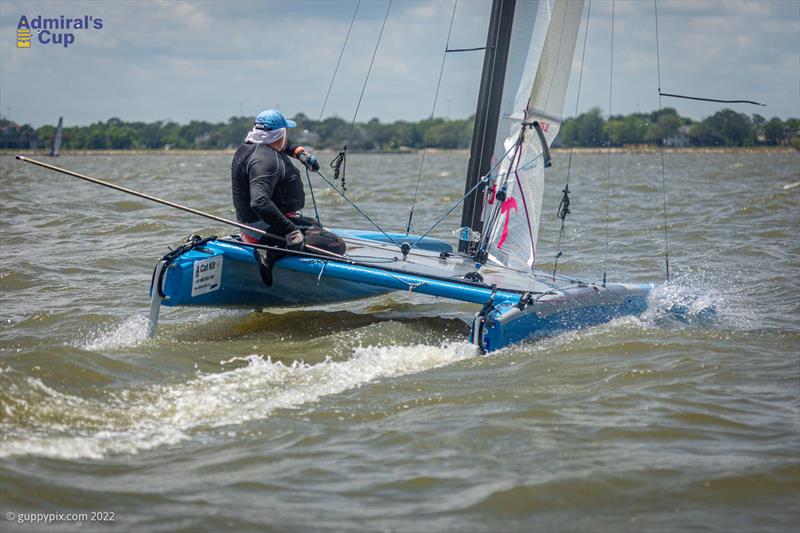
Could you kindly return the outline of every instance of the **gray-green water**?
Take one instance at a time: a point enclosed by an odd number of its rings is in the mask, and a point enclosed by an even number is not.
[[[9,157],[0,158],[0,288],[0,527],[4,530],[74,530],[76,523],[20,524],[27,514],[113,512],[116,530],[275,530],[320,529],[424,531],[637,530],[783,531],[800,529],[800,258],[800,159],[797,154],[666,154],[673,284],[657,292],[646,314],[518,346],[482,358],[465,340],[473,307],[401,293],[335,306],[244,312],[165,308],[158,339],[144,339],[150,271],[166,247],[195,232],[220,233],[227,230],[201,219],[20,163]],[[609,230],[609,279],[657,282],[663,278],[663,244],[659,155],[613,154]],[[230,217],[229,156],[66,156],[50,162]],[[578,155],[571,173],[572,207],[564,239],[563,272],[599,279],[603,271],[607,155]],[[395,231],[404,228],[419,155],[353,155],[348,165],[350,194],[380,223]],[[464,155],[427,155],[414,230],[423,231],[463,190]],[[566,170],[567,154],[557,154],[548,181],[539,258],[553,258],[558,226],[555,213]],[[324,223],[335,226],[367,226],[335,193],[315,183]],[[719,309],[714,320],[672,321],[662,310],[691,292]],[[449,239],[459,219],[456,213],[435,235]],[[108,530],[112,525],[83,521],[81,529]]]

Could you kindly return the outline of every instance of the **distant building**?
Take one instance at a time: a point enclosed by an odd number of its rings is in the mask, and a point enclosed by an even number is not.
[[[669,147],[688,147],[690,143],[689,140],[689,136],[690,126],[684,125],[679,128],[677,134],[673,136],[662,139],[662,145]]]
[[[0,118],[0,148],[15,149],[38,149],[38,140],[35,132],[30,125],[20,125],[14,122]]]
[[[205,133],[205,134],[198,136],[194,138],[194,145],[200,145],[205,143],[209,141],[211,137],[210,133]]]

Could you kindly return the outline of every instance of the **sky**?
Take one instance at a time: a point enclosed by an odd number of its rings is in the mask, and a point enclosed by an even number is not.
[[[315,120],[319,115],[356,5],[356,0],[284,1],[242,0],[122,0],[0,1],[0,114],[17,122],[41,126],[64,116],[65,125],[81,125],[116,117],[126,121],[225,121],[232,116],[251,116],[268,107],[277,107],[289,116],[301,111]],[[767,107],[729,105],[738,112],[781,118],[800,117],[800,0],[657,0],[662,91],[723,99],[747,99],[767,103]],[[659,108],[654,3],[648,0],[592,0],[580,98],[577,91],[581,52],[589,4],[587,0],[563,116],[571,116],[597,106],[616,115]],[[420,120],[430,115],[453,5],[453,0],[393,0],[357,120]],[[324,114],[352,120],[389,1],[362,0]],[[435,116],[464,119],[475,111],[483,55],[482,51],[447,55]],[[17,27],[23,14],[31,22],[36,16],[102,19],[102,29],[57,31],[75,35],[70,45],[39,43],[35,29],[31,48],[17,48]],[[484,46],[491,4],[488,0],[458,0],[450,48]],[[726,105],[663,98],[661,103],[697,120],[709,116]],[[614,14],[613,64],[611,60],[612,7]]]

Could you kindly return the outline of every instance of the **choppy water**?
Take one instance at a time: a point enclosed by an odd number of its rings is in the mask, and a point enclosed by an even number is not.
[[[294,529],[399,530],[682,530],[739,531],[800,529],[800,238],[800,159],[797,154],[666,154],[673,282],[655,293],[650,311],[597,327],[539,340],[481,357],[465,340],[473,307],[400,293],[342,305],[249,312],[164,308],[159,338],[144,338],[151,267],[168,246],[191,234],[227,231],[204,220],[0,157],[0,320],[0,522],[3,530],[73,530],[75,523],[19,525],[19,514],[113,511],[116,528],[153,530]],[[645,154],[613,154],[608,274],[612,280],[656,281],[663,278],[663,245],[659,156]],[[66,156],[50,162],[230,217],[229,156]],[[572,208],[564,239],[563,272],[600,279],[605,248],[606,155],[580,154],[573,159]],[[403,229],[420,156],[412,155],[353,155],[348,166],[351,197],[388,229]],[[414,229],[422,231],[461,194],[466,156],[428,154]],[[549,180],[539,258],[553,258],[558,225],[555,213],[566,170],[567,154],[557,154]],[[366,226],[346,204],[316,182],[324,222],[336,226]],[[692,293],[718,308],[716,319],[689,314],[688,322],[673,321],[663,310]],[[457,213],[435,235],[448,239],[459,219]],[[106,530],[109,524],[84,522],[80,528]]]

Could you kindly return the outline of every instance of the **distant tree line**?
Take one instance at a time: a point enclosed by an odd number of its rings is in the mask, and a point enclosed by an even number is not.
[[[699,122],[680,116],[675,109],[669,108],[654,112],[611,116],[607,121],[598,107],[564,122],[556,146],[592,147],[665,144],[671,146],[723,146],[792,145],[800,149],[800,120],[794,118],[783,121],[776,117],[769,120],[757,114],[750,116],[728,109],[724,109]],[[339,149],[346,145],[353,150],[395,150],[429,148],[469,148],[472,136],[473,118],[452,120],[440,118],[415,122],[401,121],[382,123],[376,118],[364,123],[354,124],[334,116],[318,122],[299,112],[294,118],[299,127],[291,133],[293,140],[318,148]],[[118,118],[83,126],[64,127],[62,149],[220,149],[238,146],[252,126],[254,117],[233,117],[222,123],[195,121],[182,125],[170,121],[144,122],[125,122]],[[53,137],[56,126],[48,125],[36,129],[0,118],[0,148],[47,148]]]
[[[792,118],[784,121],[776,117],[769,120],[757,114],[751,116],[728,109],[724,109],[697,123],[686,117],[681,117],[675,109],[667,108],[649,113],[634,113],[626,116],[613,114],[607,121],[602,116],[601,108],[594,108],[578,117],[567,119],[564,123],[558,138],[562,146],[587,146],[591,147],[639,145],[700,146],[732,146],[781,145],[790,144],[800,149],[800,119]]]

